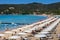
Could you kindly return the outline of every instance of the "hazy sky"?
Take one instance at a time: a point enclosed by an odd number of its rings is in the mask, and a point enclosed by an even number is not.
[[[0,4],[23,4],[35,2],[47,4],[51,3],[60,2],[60,0],[0,0]]]

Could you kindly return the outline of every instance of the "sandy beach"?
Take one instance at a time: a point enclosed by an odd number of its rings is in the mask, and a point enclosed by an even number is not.
[[[59,38],[58,39],[58,34],[60,34],[60,23],[59,23],[56,28],[55,31],[56,34],[53,33],[52,35],[53,39],[50,40],[58,40]]]
[[[14,39],[16,37],[17,37],[16,40],[18,40],[21,39],[21,37],[25,38],[25,37],[29,40],[30,39],[30,40],[40,40],[40,38],[41,36],[44,36],[45,37],[45,39],[42,37],[45,40],[58,40],[59,38],[58,37],[60,35],[60,24],[59,21],[60,21],[60,19],[59,18],[54,18],[54,17],[49,18],[40,22],[36,22],[36,23],[30,25],[26,25],[20,28],[17,28],[12,30],[8,30],[8,31],[2,32],[0,33],[0,36],[2,36],[4,38],[5,37],[6,39],[11,39],[11,38]],[[52,38],[49,38],[47,37],[49,34],[48,35],[45,35],[45,33],[44,33],[41,35],[41,32],[47,32],[52,34],[50,34],[51,36],[48,36]],[[34,35],[38,35],[38,37]],[[19,38],[20,35],[20,38]],[[57,24],[59,24],[57,25]],[[57,27],[55,28],[55,27]],[[54,31],[52,32],[52,31]],[[40,37],[39,36],[40,35]],[[55,25],[55,26],[54,25]],[[54,29],[54,30],[53,30]],[[50,32],[51,31],[51,32]],[[39,33],[40,33],[40,34]],[[6,35],[6,36],[5,36]],[[18,38],[19,38],[19,39]]]
[[[0,0],[0,40],[60,40],[60,0]]]

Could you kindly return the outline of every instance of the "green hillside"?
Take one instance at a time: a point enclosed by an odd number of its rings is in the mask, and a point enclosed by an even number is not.
[[[60,2],[49,4],[45,4],[39,3],[33,2],[35,3],[23,4],[0,4],[0,14],[24,14],[22,15],[27,14],[35,14],[33,13],[40,14],[44,14],[42,13],[49,14],[58,14],[59,16],[60,12]]]

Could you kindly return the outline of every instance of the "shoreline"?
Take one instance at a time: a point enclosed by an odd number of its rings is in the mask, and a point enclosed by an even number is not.
[[[44,16],[42,15],[30,15],[33,16]],[[10,22],[9,24],[11,24]],[[28,15],[27,14],[27,16],[28,16]],[[1,23],[0,22],[0,24],[1,24]],[[28,23],[28,25],[29,25],[29,24]],[[13,28],[12,27],[12,29],[13,29]],[[5,30],[4,29],[4,31],[5,31]]]
[[[38,33],[32,36],[34,37],[34,40],[37,34],[39,34],[40,32],[43,32],[43,29],[44,31],[49,31],[48,28],[50,28],[50,32],[52,30],[51,28],[56,27],[56,26],[59,23],[60,19],[59,18],[51,17],[41,21],[37,22],[30,25],[25,25],[21,27],[20,26],[19,27],[11,30],[7,30],[1,33],[0,34],[5,34],[8,40],[10,37],[15,36],[16,34],[18,34],[18,33],[22,33],[22,34],[26,32],[27,35],[32,35],[33,34],[32,32],[33,32],[34,30],[37,30],[37,29],[34,28],[38,28],[38,30],[40,30],[39,28],[41,28],[41,31],[38,32],[36,31]],[[45,27],[44,29],[43,27]],[[13,36],[12,34],[14,34]],[[9,37],[8,35],[10,35]],[[29,38],[29,36],[27,36]],[[36,27],[36,26],[38,26]],[[9,34],[7,35],[7,34]],[[54,26],[55,25],[55,26]],[[45,27],[46,26],[46,27]],[[47,30],[46,30],[47,29]],[[54,31],[53,31],[54,32]],[[20,34],[21,35],[21,34]],[[17,36],[18,36],[18,35]],[[8,37],[7,36],[8,36]]]
[[[21,28],[27,25],[21,25],[23,26],[19,25],[19,27],[13,28],[11,30],[11,28],[7,30],[10,31],[14,29]],[[2,33],[6,32],[6,30],[2,30],[4,31],[0,30],[0,33]]]
[[[27,25],[20,26],[22,25],[19,25],[19,27],[13,28],[11,30],[11,27],[8,31],[10,31],[14,29],[21,28]],[[0,33],[3,33],[7,31],[5,30],[4,31],[0,31]],[[49,18],[48,16],[47,20]],[[39,14],[38,16],[40,16]],[[44,21],[43,19],[42,21]],[[35,23],[37,23],[36,21]],[[34,24],[33,22],[32,24]],[[37,16],[37,15],[36,14],[36,16]],[[46,19],[45,18],[45,20],[46,20]],[[38,20],[38,22],[39,22],[39,21]],[[31,25],[31,24],[30,23],[30,25]]]

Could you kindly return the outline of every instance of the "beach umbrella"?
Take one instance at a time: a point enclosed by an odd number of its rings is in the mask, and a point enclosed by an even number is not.
[[[21,32],[23,32],[25,30],[22,28],[16,28]]]
[[[0,34],[0,36],[4,36],[4,34]]]
[[[9,40],[21,40],[21,37],[19,36],[12,36],[7,39]]]
[[[29,30],[25,30],[24,32],[27,33],[31,33],[33,31]]]
[[[19,33],[21,31],[17,29],[12,29],[14,30],[10,30],[15,33]]]
[[[33,37],[37,37],[42,38],[47,36],[45,35],[43,35],[37,34]]]
[[[40,34],[36,34],[35,36],[34,34],[34,37],[39,38],[41,40],[45,40],[47,36],[45,35]]]
[[[21,32],[21,33],[16,34],[19,36],[27,36],[27,33],[25,33]]]
[[[6,40],[8,37],[9,37],[14,35],[15,33],[11,31],[7,31],[5,32],[4,32]]]
[[[5,34],[0,34],[1,39],[3,39],[5,36]]]
[[[27,33],[19,32],[21,33],[17,33],[20,35],[25,35]]]
[[[49,32],[41,32],[38,34],[49,34]]]

